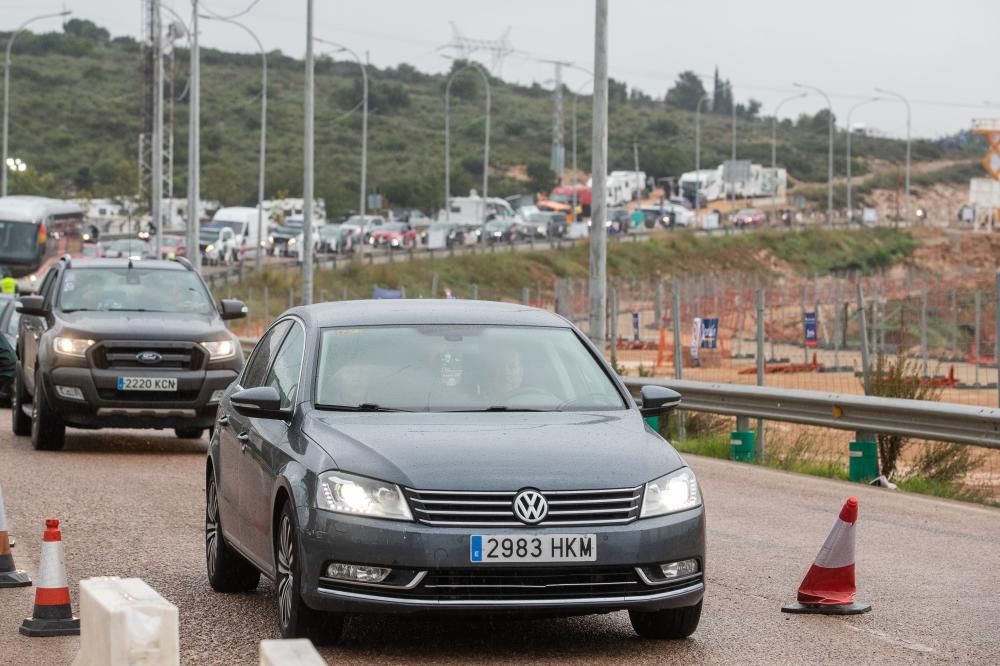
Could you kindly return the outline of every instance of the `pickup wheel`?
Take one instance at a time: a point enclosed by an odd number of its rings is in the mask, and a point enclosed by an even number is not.
[[[18,436],[27,436],[31,434],[32,428],[32,421],[30,417],[23,412],[23,405],[27,403],[28,397],[21,378],[22,374],[22,370],[20,362],[16,364],[12,387],[11,403],[12,413],[12,429],[14,434]]]
[[[36,374],[34,399],[32,403],[33,407],[31,429],[32,447],[37,450],[63,450],[65,442],[65,424],[52,410],[47,403],[40,370]]]

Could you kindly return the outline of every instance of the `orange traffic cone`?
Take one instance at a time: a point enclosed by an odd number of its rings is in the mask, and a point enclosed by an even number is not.
[[[852,496],[845,503],[831,531],[799,588],[796,602],[782,606],[782,612],[839,615],[860,614],[871,610],[871,605],[853,601],[856,592],[855,575],[855,528],[858,512],[858,500]]]
[[[9,535],[2,489],[0,487],[0,588],[31,586],[31,580],[25,572],[16,569],[10,549],[13,544]]]
[[[73,635],[80,635],[80,620],[72,615],[69,589],[66,575],[64,554],[59,527],[59,519],[47,519],[43,540],[42,551],[35,597],[33,616],[25,619],[19,629],[20,633],[27,636],[39,637]]]

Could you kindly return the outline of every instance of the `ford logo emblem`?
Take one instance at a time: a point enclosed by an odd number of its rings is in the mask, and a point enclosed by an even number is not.
[[[135,355],[138,362],[145,364],[157,364],[161,362],[162,358],[161,354],[154,351],[144,351]]]

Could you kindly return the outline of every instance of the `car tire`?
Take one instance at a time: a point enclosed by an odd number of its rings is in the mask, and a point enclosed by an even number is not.
[[[338,613],[329,613],[315,610],[306,605],[301,595],[300,557],[298,551],[296,523],[290,503],[286,501],[281,509],[274,533],[275,581],[279,627],[283,638],[308,638],[319,644],[332,644],[339,641],[343,634],[345,615]]]
[[[206,567],[209,584],[214,591],[224,593],[248,592],[257,588],[260,580],[260,572],[227,544],[221,526],[218,507],[217,484],[214,473],[210,473],[206,490],[206,520],[205,527]]]
[[[637,634],[643,638],[657,640],[678,640],[687,638],[696,630],[699,623],[703,603],[699,601],[696,605],[650,612],[629,611],[629,617],[632,625]]]
[[[28,397],[21,378],[22,374],[22,369],[19,361],[15,367],[15,371],[12,386],[11,404],[12,414],[12,429],[14,434],[18,436],[27,436],[31,434],[32,426],[32,421],[30,417],[24,413],[23,407]]]
[[[174,431],[176,436],[181,439],[200,439],[203,435],[205,429],[191,427],[193,428],[175,428]]]
[[[52,410],[47,401],[42,380],[42,374],[40,370],[36,373],[35,392],[32,403],[33,407],[31,423],[31,437],[32,445],[35,450],[63,450],[65,443],[65,424]]]

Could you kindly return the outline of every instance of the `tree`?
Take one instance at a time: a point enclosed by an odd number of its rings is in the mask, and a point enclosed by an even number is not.
[[[550,167],[548,162],[540,160],[532,160],[526,166],[526,172],[529,179],[529,185],[532,192],[549,192],[558,182],[558,176]]]
[[[608,96],[609,104],[624,103],[628,101],[628,91],[627,84],[609,77],[608,82]]]
[[[110,40],[110,34],[108,30],[100,27],[91,21],[73,18],[67,21],[64,25],[64,33],[78,37],[106,45]]]
[[[692,71],[688,70],[680,73],[673,87],[668,90],[665,97],[665,104],[678,109],[694,111],[699,101],[706,93],[705,89],[699,76]]]

